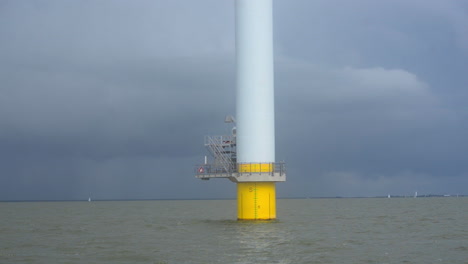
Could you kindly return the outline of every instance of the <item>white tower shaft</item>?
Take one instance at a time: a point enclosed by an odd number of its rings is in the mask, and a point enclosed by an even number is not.
[[[273,57],[273,37],[272,0],[236,0],[236,39],[237,61],[237,98],[236,102],[237,130],[237,163],[262,163],[275,162],[274,105],[274,80]]]
[[[237,194],[238,220],[267,220],[276,219],[276,182],[284,182],[286,178],[283,162],[275,163],[274,89],[273,48],[273,25],[272,0],[236,0],[236,40],[237,62],[237,93],[236,104],[237,128],[234,140],[222,138],[218,141],[209,136],[205,145],[213,149],[214,156],[221,159],[226,157],[226,153],[232,156],[226,161],[220,163],[229,165],[221,167],[214,165],[204,164],[198,168],[197,178],[205,179],[214,178],[228,178],[232,181],[237,183]],[[231,147],[235,148],[231,153]]]

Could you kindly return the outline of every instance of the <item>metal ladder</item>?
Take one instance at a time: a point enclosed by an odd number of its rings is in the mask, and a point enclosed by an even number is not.
[[[214,167],[223,169],[227,173],[231,174],[234,170],[235,164],[233,164],[232,160],[233,148],[232,150],[233,142],[233,136],[205,136],[205,145],[215,160]]]

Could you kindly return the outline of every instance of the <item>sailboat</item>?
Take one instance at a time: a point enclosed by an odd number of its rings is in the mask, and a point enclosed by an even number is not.
[[[89,202],[91,202],[91,198],[89,196],[88,201]]]

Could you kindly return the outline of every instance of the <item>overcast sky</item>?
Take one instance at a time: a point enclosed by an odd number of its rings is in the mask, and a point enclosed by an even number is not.
[[[203,145],[204,134],[223,134],[230,130],[223,122],[225,115],[235,114],[235,79],[234,0],[65,1],[61,0],[0,0],[0,200],[86,199],[90,196],[97,199],[235,198],[235,185],[225,179],[202,181],[193,178],[194,166],[207,154]],[[468,194],[468,2],[457,0],[352,0],[274,0],[274,19],[276,122],[276,158],[287,162],[288,181],[277,185],[278,197],[409,195],[415,193]]]

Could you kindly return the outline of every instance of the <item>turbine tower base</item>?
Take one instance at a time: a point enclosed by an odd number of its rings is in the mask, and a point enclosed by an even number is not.
[[[242,182],[237,184],[237,194],[238,216],[238,220],[272,220],[276,219],[276,199],[275,182]]]

